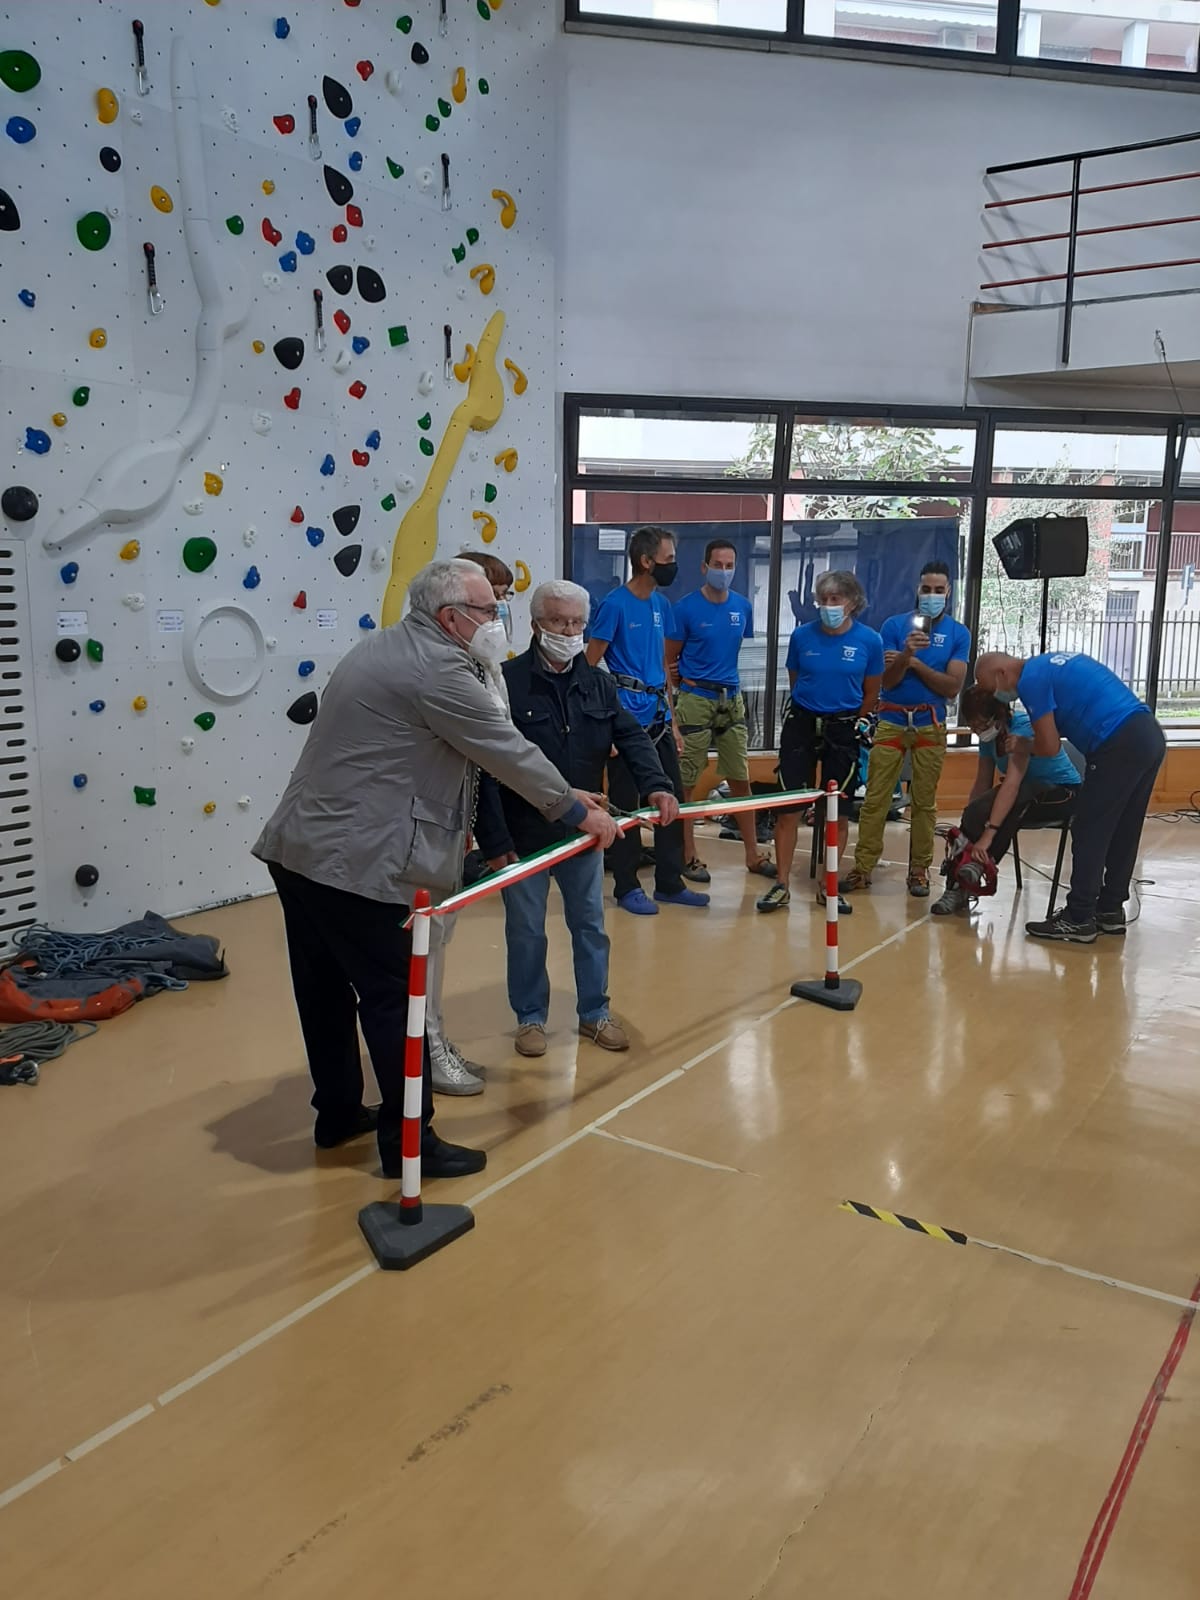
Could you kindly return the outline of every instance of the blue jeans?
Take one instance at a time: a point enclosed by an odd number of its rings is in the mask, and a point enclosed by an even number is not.
[[[564,918],[571,934],[578,1014],[582,1022],[595,1022],[609,1017],[607,987],[610,943],[604,927],[602,853],[595,847],[502,891],[506,920],[508,999],[519,1025],[547,1023],[550,989],[546,961],[548,944],[545,928],[550,876],[555,878],[562,898]]]

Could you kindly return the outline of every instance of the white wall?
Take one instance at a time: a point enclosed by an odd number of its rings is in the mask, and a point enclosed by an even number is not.
[[[1195,130],[1200,102],[1194,95],[662,43],[572,35],[565,42],[566,77],[561,110],[560,377],[565,390],[962,404],[969,307],[984,279],[983,171],[988,165]]]

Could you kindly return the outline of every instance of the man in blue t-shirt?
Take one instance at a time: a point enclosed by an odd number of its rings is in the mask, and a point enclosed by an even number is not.
[[[604,596],[589,626],[586,659],[592,667],[603,662],[615,679],[620,702],[648,732],[662,767],[678,799],[683,793],[678,756],[683,744],[672,716],[671,694],[666,665],[666,642],[672,627],[672,607],[661,590],[668,588],[677,576],[675,535],[658,526],[638,529],[629,541],[630,580]],[[678,820],[655,832],[655,899],[650,900],[637,880],[642,848],[640,828],[620,834],[607,855],[614,874],[614,891],[618,906],[638,916],[657,914],[659,902],[690,906],[708,906],[709,897],[687,888],[682,875],[684,860],[682,823]],[[609,800],[622,811],[634,811],[642,803],[637,784],[624,759],[615,752],[607,768]]]
[[[753,636],[753,608],[750,600],[732,590],[737,558],[735,545],[719,537],[708,542],[701,567],[702,586],[673,606],[673,626],[666,646],[667,664],[676,692],[675,710],[683,743],[680,764],[686,799],[691,799],[713,747],[717,754],[717,779],[725,781],[733,797],[750,795],[747,720],[738,674],[738,661],[742,640]],[[734,812],[734,818],[744,845],[747,870],[774,877],[774,868],[758,849],[754,815]],[[684,876],[696,882],[709,882],[707,867],[695,857],[693,824],[684,821]]]
[[[1068,942],[1093,943],[1099,931],[1122,936],[1126,930],[1125,904],[1135,866],[1146,812],[1165,751],[1164,732],[1141,700],[1105,665],[1079,652],[1054,652],[1024,660],[1001,652],[982,655],[975,666],[978,683],[1006,704],[1020,698],[1032,724],[1034,755],[1050,757],[1059,751],[1063,737],[1086,757],[1086,770],[1072,826],[1072,878],[1066,906],[1049,919],[1025,924],[1031,936]]]
[[[886,620],[881,628],[885,664],[879,706],[879,722],[869,760],[867,792],[860,812],[854,866],[839,886],[843,893],[871,886],[871,875],[882,854],[886,819],[906,755],[911,755],[909,866],[906,880],[910,895],[927,898],[937,816],[937,790],[945,759],[947,700],[957,699],[964,681],[971,644],[970,632],[950,615],[951,587],[950,569],[944,561],[927,561],[919,575],[915,613],[911,608]]]

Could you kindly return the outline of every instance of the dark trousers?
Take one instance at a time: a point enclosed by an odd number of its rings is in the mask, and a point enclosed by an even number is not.
[[[1155,717],[1141,711],[1128,718],[1109,739],[1089,756],[1073,825],[1073,867],[1066,912],[1073,922],[1087,922],[1099,912],[1119,912],[1128,897],[1146,813],[1156,776],[1165,754],[1165,736]]]
[[[371,900],[315,882],[268,862],[283,912],[294,995],[314,1086],[312,1103],[319,1115],[334,1124],[352,1120],[362,1102],[364,1087],[357,1026],[359,1020],[381,1094],[378,1128],[379,1147],[386,1161],[398,1162],[402,1117],[411,935],[403,926],[409,908]],[[424,1050],[422,1122],[427,1128],[433,1114],[431,1067],[427,1039]]]
[[[682,874],[683,862],[683,822],[678,821],[665,828],[655,828],[655,883],[658,893],[678,894],[685,886]],[[613,871],[615,895],[618,899],[639,887],[638,870],[642,847],[640,829],[631,829],[618,838],[606,854],[606,865]],[[614,807],[626,812],[636,810],[641,804],[641,798],[635,781],[623,759],[619,756],[610,759],[607,769],[608,795]],[[658,759],[677,798],[684,798],[678,758],[672,731],[668,724],[655,746]],[[648,731],[653,740],[660,729],[652,726]]]
[[[1035,826],[1058,822],[1070,817],[1078,789],[1060,786],[1038,786],[1027,778],[1021,784],[1016,800],[994,837],[990,853],[994,861],[999,862],[1007,852],[1019,828],[1023,826]],[[969,803],[962,814],[961,829],[973,843],[979,839],[988,823],[996,791],[992,789]]]

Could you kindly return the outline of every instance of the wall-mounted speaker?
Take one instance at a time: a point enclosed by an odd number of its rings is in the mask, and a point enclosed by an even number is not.
[[[1007,576],[1017,580],[1083,576],[1087,573],[1089,549],[1089,525],[1086,517],[1042,517],[1016,520],[996,535],[992,541]]]

